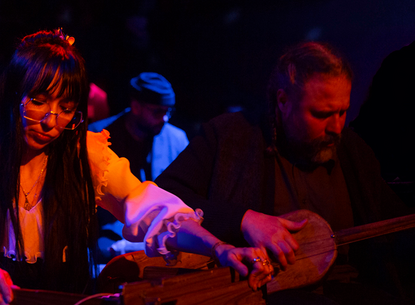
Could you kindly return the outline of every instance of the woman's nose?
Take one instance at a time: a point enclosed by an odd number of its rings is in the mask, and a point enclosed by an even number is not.
[[[50,111],[50,112],[45,114],[45,116],[41,122],[41,123],[49,128],[52,128],[56,126],[57,122],[57,113]]]

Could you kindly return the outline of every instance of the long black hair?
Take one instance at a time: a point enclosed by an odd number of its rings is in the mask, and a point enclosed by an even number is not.
[[[13,203],[19,203],[19,173],[25,143],[19,106],[23,97],[56,91],[59,97],[64,95],[79,104],[77,109],[87,115],[87,102],[89,87],[83,58],[61,30],[39,31],[22,39],[2,77],[2,88],[0,94],[0,158],[4,163],[0,168],[0,239],[4,238],[8,214],[15,232],[17,256],[18,260],[24,258],[24,246],[18,213],[15,213]],[[47,170],[43,188],[44,232],[45,257],[41,272],[44,282],[42,286],[46,289],[82,292],[91,270],[95,246],[96,232],[94,191],[88,161],[86,143],[87,123],[82,123],[74,131],[65,130],[56,140],[49,144]],[[66,263],[62,263],[65,248]]]

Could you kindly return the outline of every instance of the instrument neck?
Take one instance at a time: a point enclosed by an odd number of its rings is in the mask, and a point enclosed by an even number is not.
[[[408,229],[415,227],[415,214],[409,215],[368,224],[345,229],[336,232],[331,236],[335,239],[337,246],[344,245],[363,240],[383,235],[400,231]]]

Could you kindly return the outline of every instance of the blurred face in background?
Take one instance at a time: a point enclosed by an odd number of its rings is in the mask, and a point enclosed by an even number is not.
[[[154,136],[160,133],[164,125],[169,119],[173,108],[169,106],[158,105],[142,102],[143,101],[132,100],[131,105],[131,113],[134,115],[136,127],[150,136]]]

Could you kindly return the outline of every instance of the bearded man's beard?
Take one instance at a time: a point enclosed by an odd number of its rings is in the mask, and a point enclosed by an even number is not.
[[[312,142],[314,152],[312,158],[311,156],[311,160],[313,163],[320,164],[325,163],[334,158],[336,154],[337,148],[339,144],[341,139],[341,135],[338,135],[334,136],[330,136],[330,138],[328,142],[326,138],[325,140],[317,139]],[[334,145],[329,146],[327,145],[332,144]]]
[[[341,140],[341,134],[333,135],[328,135],[306,142],[298,136],[299,132],[295,132],[295,128],[291,125],[289,120],[284,129],[283,126],[284,125],[277,123],[283,121],[278,113],[277,115],[279,119],[276,122],[276,132],[277,136],[276,143],[277,149],[292,163],[307,165],[318,165],[323,164],[335,158],[337,149]]]
[[[306,143],[299,143],[295,141],[288,136],[286,140],[289,147],[289,151],[292,153],[295,160],[300,163],[313,164],[323,164],[334,158],[336,154],[337,148],[340,142],[341,138],[341,134],[338,135],[322,137],[315,139],[310,142]]]
[[[310,162],[314,164],[322,164],[327,162],[334,158],[336,154],[337,148],[340,143],[341,138],[341,134],[333,136],[327,136],[323,138],[319,138],[315,139],[308,143],[303,143],[296,145],[293,148],[298,158],[306,162]]]

